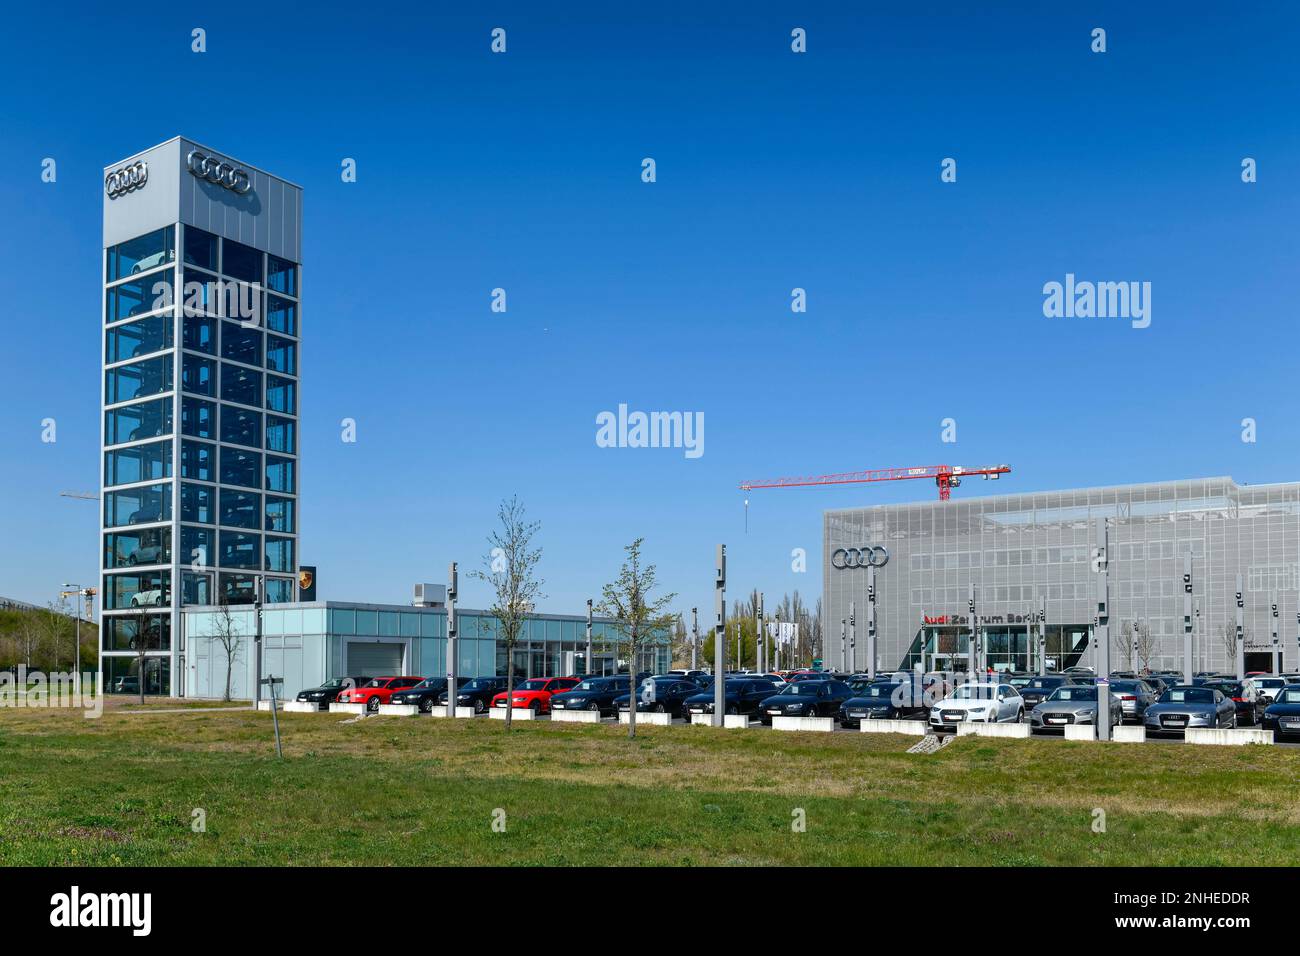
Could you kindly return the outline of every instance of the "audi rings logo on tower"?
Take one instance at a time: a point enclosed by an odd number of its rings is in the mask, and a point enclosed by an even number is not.
[[[839,548],[832,553],[831,560],[832,566],[839,570],[872,567],[880,568],[886,565],[889,559],[889,554],[886,548],[877,545],[849,548]]]
[[[209,156],[198,150],[193,150],[187,156],[187,167],[192,174],[202,179],[222,186],[238,194],[247,193],[251,188],[251,179],[246,171],[232,163]]]
[[[145,185],[148,173],[147,162],[137,161],[114,171],[108,174],[105,179],[105,189],[109,198],[116,198]]]

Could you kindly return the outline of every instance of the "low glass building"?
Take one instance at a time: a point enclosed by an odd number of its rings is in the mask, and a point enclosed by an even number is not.
[[[332,677],[403,675],[437,676],[446,674],[446,608],[325,601],[268,605],[262,607],[262,673],[285,679],[276,696],[291,697]],[[237,645],[231,676],[231,697],[251,700],[255,683],[255,610],[249,606],[185,607],[181,619],[180,664],[185,676],[183,696],[220,699],[225,691],[228,657],[222,635],[233,634]],[[593,618],[591,667],[586,666],[585,613],[580,616],[537,614],[529,617],[512,655],[515,678],[629,672],[624,647],[616,646],[617,633],[608,619]],[[507,674],[506,647],[497,640],[497,622],[488,611],[457,608],[459,661],[457,672],[463,676],[499,676]],[[635,671],[664,672],[670,667],[669,639],[665,633],[640,647]]]
[[[1300,482],[1247,486],[1219,477],[1192,480],[825,511],[824,517],[824,656],[828,666],[840,663],[840,626],[854,603],[857,625],[855,669],[866,667],[867,571],[835,557],[837,551],[878,544],[889,550],[889,562],[877,571],[878,667],[966,668],[969,662],[968,595],[973,583],[991,666],[1018,670],[1030,667],[1028,624],[1045,599],[1048,636],[1045,655],[1059,668],[1090,662],[1096,576],[1091,561],[1095,520],[1105,517],[1109,528],[1111,662],[1117,670],[1141,667],[1122,635],[1149,632],[1144,648],[1151,668],[1182,667],[1184,555],[1192,554],[1196,670],[1236,670],[1225,630],[1235,631],[1237,575],[1243,578],[1246,670],[1271,669],[1272,597],[1277,596],[1279,643],[1284,668],[1300,666],[1297,602],[1300,556]]]

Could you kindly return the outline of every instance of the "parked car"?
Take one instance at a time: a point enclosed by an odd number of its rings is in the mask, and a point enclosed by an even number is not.
[[[1140,679],[1147,683],[1158,696],[1172,684],[1168,679],[1154,674],[1148,674],[1142,675]]]
[[[416,676],[384,676],[370,679],[359,687],[344,690],[336,697],[339,703],[357,703],[364,704],[367,712],[376,713],[380,704],[389,702],[393,693],[413,686],[421,682],[424,678]]]
[[[1288,685],[1284,677],[1266,676],[1249,676],[1245,682],[1253,688],[1262,699],[1271,703],[1278,691]]]
[[[1144,681],[1137,679],[1112,679],[1109,686],[1111,696],[1113,700],[1118,700],[1122,708],[1123,719],[1140,723],[1145,710],[1158,699],[1158,695],[1152,687]]]
[[[1248,682],[1220,679],[1206,682],[1203,686],[1219,691],[1231,700],[1235,707],[1237,725],[1247,724],[1257,727],[1268,704]]]
[[[674,716],[684,716],[685,699],[701,692],[699,685],[692,681],[665,676],[656,676],[645,679],[638,684],[635,692],[637,713],[647,712],[668,713]],[[628,712],[631,708],[632,693],[625,692],[617,697],[613,703],[619,712]]]
[[[370,678],[358,675],[333,678],[316,687],[302,690],[296,696],[296,701],[316,704],[319,708],[337,700],[339,694],[343,691],[358,687],[368,682]]]
[[[132,266],[131,273],[134,274],[146,271],[157,267],[171,260],[174,256],[165,250],[140,259],[140,260]]]
[[[1289,685],[1278,692],[1263,712],[1260,723],[1263,730],[1272,730],[1277,738],[1292,736],[1300,736],[1300,685]]]
[[[779,693],[779,689],[771,680],[764,678],[728,678],[724,685],[724,712],[731,715],[750,714],[756,713],[763,701]],[[714,688],[710,688],[688,696],[684,701],[685,717],[695,714],[713,714],[715,710]]]
[[[503,676],[474,677],[457,690],[456,706],[472,707],[476,714],[485,713],[494,697],[506,688],[507,679]],[[438,704],[447,705],[447,692],[445,687],[438,696]]]
[[[550,702],[552,710],[585,710],[596,711],[603,715],[615,712],[615,701],[619,696],[627,693],[630,687],[630,678],[624,676],[594,677],[586,678],[570,689],[552,696]]]
[[[970,682],[959,687],[932,707],[929,716],[930,726],[942,729],[955,729],[956,724],[963,721],[982,722],[1022,722],[1026,711],[1024,698],[1013,686],[1001,682]]]
[[[1207,728],[1236,727],[1236,712],[1234,703],[1217,690],[1203,686],[1175,685],[1164,692],[1155,704],[1149,707],[1144,715],[1143,723],[1148,735],[1158,735],[1163,733],[1182,734],[1189,727]]]
[[[407,689],[392,694],[389,703],[416,705],[422,713],[431,713],[441,697],[445,705],[445,692],[447,688],[447,677],[428,677]],[[457,677],[457,688],[461,687],[468,683],[471,679]]]
[[[550,713],[550,698],[554,695],[571,689],[581,681],[575,677],[545,677],[528,679],[517,685],[509,692],[503,691],[494,696],[491,703],[492,708],[505,708],[509,698],[510,706],[516,709],[529,709],[539,714]]]
[[[706,676],[706,671],[699,669],[674,669],[666,672],[666,676],[675,677],[698,681],[699,678]]]
[[[1061,674],[1035,677],[1027,684],[1018,689],[1027,710],[1031,710],[1035,706],[1048,698],[1060,686],[1074,682],[1074,677]]]
[[[162,606],[165,602],[165,597],[162,589],[153,589],[149,590],[137,592],[132,596],[130,602],[131,607],[154,606]]]
[[[765,724],[770,724],[774,716],[837,717],[842,703],[855,695],[847,684],[839,680],[793,680],[778,693],[761,701],[759,713],[761,721]]]
[[[927,708],[923,699],[916,699],[912,682],[900,683],[891,682],[887,683],[873,683],[860,690],[855,690],[855,695],[843,702],[837,716],[841,726],[847,728],[858,728],[864,719],[904,719],[926,712]]]
[[[1098,721],[1098,689],[1096,685],[1066,684],[1055,689],[1049,698],[1035,706],[1029,715],[1032,730],[1042,731],[1063,730],[1065,725],[1074,724],[1095,725]],[[1124,712],[1121,701],[1113,694],[1109,696],[1109,725],[1113,726],[1123,722]]]

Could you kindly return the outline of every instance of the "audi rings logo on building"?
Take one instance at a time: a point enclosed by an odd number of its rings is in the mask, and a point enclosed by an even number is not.
[[[866,546],[851,548],[839,548],[832,553],[831,562],[833,567],[839,570],[870,567],[882,567],[887,564],[889,557],[887,549],[882,546]]]
[[[114,171],[108,174],[105,179],[105,189],[109,198],[116,198],[138,188],[144,186],[147,180],[148,170],[147,164],[141,160]]]
[[[245,170],[231,163],[207,155],[196,149],[188,153],[187,166],[190,172],[201,179],[220,185],[238,194],[247,193],[251,188],[251,179]]]

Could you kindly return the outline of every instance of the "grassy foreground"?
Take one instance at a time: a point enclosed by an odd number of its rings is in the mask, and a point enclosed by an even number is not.
[[[94,721],[69,712],[0,710],[0,865],[492,864],[791,865],[991,864],[998,865],[1288,865],[1300,860],[1300,751],[1267,747],[1119,746],[1048,740],[1015,741],[962,738],[934,755],[906,755],[911,738],[878,735],[727,731],[683,726],[640,728],[634,742],[617,726],[516,724],[510,733],[497,721],[378,717],[347,724],[340,715],[281,715],[286,760],[275,760],[269,714],[205,708],[179,714],[124,713],[121,704]],[[206,814],[206,833],[190,828],[196,807]],[[1093,832],[1094,808],[1105,810],[1105,833]],[[806,832],[791,831],[799,809],[806,813]],[[505,832],[491,827],[497,809],[505,813]]]

